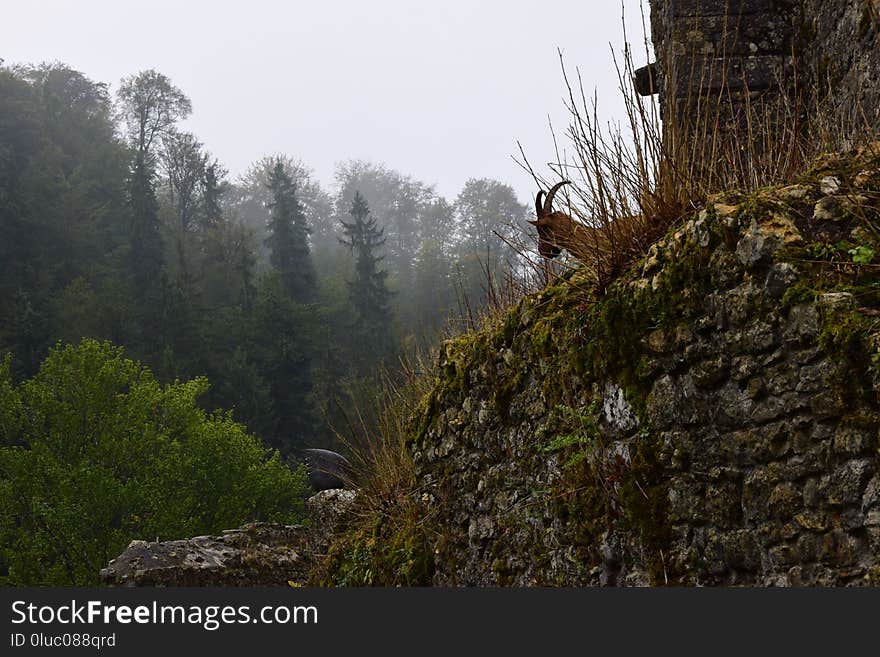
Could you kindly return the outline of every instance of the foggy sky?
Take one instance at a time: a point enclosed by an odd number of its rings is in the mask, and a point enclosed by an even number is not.
[[[5,2],[0,32],[0,56],[7,64],[61,61],[116,90],[121,77],[152,67],[166,75],[193,100],[193,115],[185,124],[236,177],[261,156],[282,152],[302,160],[329,187],[336,162],[352,158],[375,160],[432,185],[451,201],[469,177],[492,177],[513,185],[524,203],[534,194],[532,181],[511,159],[519,139],[534,166],[554,158],[547,116],[551,116],[558,135],[567,126],[557,48],[562,48],[568,68],[580,67],[587,88],[596,88],[606,118],[620,117],[621,109],[609,44],[622,45],[621,8],[618,0],[436,0],[390,0],[248,1],[11,0]],[[627,28],[638,66],[646,60],[637,0],[627,0]]]

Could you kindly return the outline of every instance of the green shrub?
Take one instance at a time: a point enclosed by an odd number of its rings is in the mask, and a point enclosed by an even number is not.
[[[294,522],[301,520],[306,487],[303,471],[293,471],[225,412],[206,414],[196,403],[209,386],[204,378],[161,386],[146,367],[124,357],[121,348],[87,339],[77,346],[59,346],[52,350],[34,377],[15,386],[11,380],[9,359],[0,363],[0,585],[92,585],[98,582],[99,571],[133,539],[175,539],[232,528],[251,520]]]

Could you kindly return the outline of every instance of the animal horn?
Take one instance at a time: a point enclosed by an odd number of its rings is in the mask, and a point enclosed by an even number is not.
[[[537,194],[535,201],[536,215],[538,218],[543,214],[542,203],[541,199],[544,194],[544,190],[540,190]]]
[[[557,183],[553,186],[547,194],[546,198],[543,205],[542,214],[549,214],[552,210],[552,205],[553,199],[556,193],[560,187],[566,184],[570,184],[570,181],[565,180]]]

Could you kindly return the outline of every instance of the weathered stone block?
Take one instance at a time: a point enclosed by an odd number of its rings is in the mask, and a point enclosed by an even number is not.
[[[820,494],[824,497],[827,504],[834,506],[854,505],[861,503],[866,486],[875,469],[875,463],[873,459],[853,459],[842,464],[835,469],[830,476],[820,481]]]
[[[800,508],[802,500],[802,493],[792,484],[787,482],[777,485],[771,492],[768,501],[770,516],[779,519],[787,519],[792,517],[796,511]]]
[[[790,343],[800,343],[815,340],[819,332],[819,322],[817,312],[813,304],[799,304],[790,309],[786,325],[783,331],[783,340]]]

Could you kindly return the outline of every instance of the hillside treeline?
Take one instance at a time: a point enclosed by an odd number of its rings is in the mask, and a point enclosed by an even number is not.
[[[368,395],[379,367],[394,368],[398,355],[430,342],[452,321],[486,303],[488,278],[498,280],[518,261],[508,242],[522,227],[527,211],[507,184],[488,179],[470,179],[455,199],[445,199],[432,186],[381,164],[360,160],[341,160],[329,189],[316,180],[308,165],[290,154],[262,154],[243,175],[233,178],[199,138],[180,127],[193,110],[190,99],[165,76],[151,69],[133,75],[110,87],[62,64],[0,67],[0,354],[11,354],[11,376],[17,382],[33,376],[53,345],[93,338],[124,346],[126,355],[146,365],[160,383],[204,377],[210,384],[200,401],[204,409],[231,409],[235,418],[269,445],[288,455],[303,445],[332,446],[331,426],[342,426],[357,394]],[[247,130],[246,122],[229,129]]]

